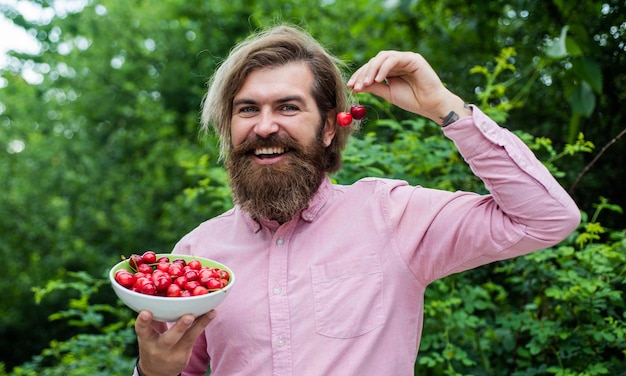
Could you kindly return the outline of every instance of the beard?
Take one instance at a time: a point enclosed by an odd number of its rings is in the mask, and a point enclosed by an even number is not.
[[[295,214],[306,208],[319,187],[325,174],[324,163],[324,157],[326,150],[319,134],[312,145],[303,145],[290,137],[282,138],[274,134],[267,138],[258,137],[248,140],[232,149],[225,164],[229,174],[232,192],[235,203],[255,219],[268,219],[284,223],[292,219]],[[275,163],[265,165],[256,163],[253,152],[258,147],[281,146],[285,148],[285,154],[282,160]]]

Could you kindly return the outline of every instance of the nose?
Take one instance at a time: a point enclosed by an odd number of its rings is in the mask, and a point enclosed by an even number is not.
[[[254,128],[254,132],[259,136],[264,138],[274,133],[278,132],[279,126],[276,120],[271,111],[266,110],[262,110],[257,118],[258,120]]]

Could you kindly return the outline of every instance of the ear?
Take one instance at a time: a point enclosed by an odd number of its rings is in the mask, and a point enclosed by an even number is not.
[[[337,129],[336,124],[336,110],[332,110],[328,112],[327,117],[324,123],[323,140],[324,146],[326,147],[330,146],[331,143],[334,138]]]

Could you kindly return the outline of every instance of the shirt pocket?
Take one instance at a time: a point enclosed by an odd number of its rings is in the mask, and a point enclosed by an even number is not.
[[[383,303],[383,271],[378,257],[370,256],[352,260],[311,266],[312,283],[314,302],[316,331],[322,335],[335,338],[350,338],[364,334],[384,324]]]

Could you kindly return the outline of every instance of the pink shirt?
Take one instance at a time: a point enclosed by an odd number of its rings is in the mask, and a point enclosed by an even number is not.
[[[402,181],[368,178],[349,186],[334,185],[328,180],[324,181],[309,207],[288,223],[256,222],[237,207],[204,223],[180,240],[173,252],[213,258],[231,267],[238,279],[225,301],[217,309],[218,315],[196,343],[191,360],[183,375],[204,376],[210,361],[211,376],[258,375],[413,375],[422,329],[424,292],[429,283],[451,274],[554,245],[571,233],[580,222],[578,207],[526,146],[508,130],[500,127],[474,106],[472,115],[444,128],[444,134],[452,139],[477,176],[481,177],[491,194],[483,196],[474,193],[441,191],[411,186]]]

